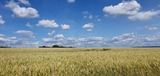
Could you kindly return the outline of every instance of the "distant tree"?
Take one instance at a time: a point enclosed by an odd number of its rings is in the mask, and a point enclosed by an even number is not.
[[[62,46],[59,47],[62,48],[66,48],[68,47]]]
[[[66,48],[64,46],[54,45],[53,44],[52,48]]]
[[[39,48],[49,48],[46,46],[39,46]]]
[[[52,48],[59,48],[61,46],[55,45],[53,45]]]
[[[39,48],[75,48],[71,46],[68,47],[56,45],[54,45],[50,47],[48,46],[39,46]]]
[[[75,48],[72,46],[68,46],[70,47],[66,47],[69,48]]]
[[[0,48],[10,48],[12,47],[4,46],[0,46]]]

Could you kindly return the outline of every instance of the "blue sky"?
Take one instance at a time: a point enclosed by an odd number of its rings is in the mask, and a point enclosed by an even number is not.
[[[57,44],[58,45],[68,46],[81,47],[119,47],[142,46],[160,46],[160,1],[158,0],[46,0],[1,0],[0,3],[0,45],[6,45],[14,47],[37,47],[43,45],[47,45],[49,46]]]

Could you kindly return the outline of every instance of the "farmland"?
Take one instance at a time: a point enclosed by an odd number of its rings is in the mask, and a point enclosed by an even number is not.
[[[0,76],[159,76],[160,74],[160,49],[156,48],[151,49],[149,48],[117,48],[119,49],[113,48],[109,49],[97,48],[99,49],[94,48],[90,49],[82,48],[81,49],[75,48],[70,48],[66,49],[66,48],[59,49],[53,48],[55,49],[47,48],[35,48],[31,49],[27,48],[3,48],[5,49],[0,49]]]

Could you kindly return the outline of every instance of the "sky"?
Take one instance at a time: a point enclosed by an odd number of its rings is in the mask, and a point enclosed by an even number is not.
[[[160,0],[0,0],[0,46],[23,47],[27,47],[31,48],[40,46],[44,45],[48,46],[57,45],[65,46],[82,47],[86,48],[87,47],[123,47],[146,46],[160,46]]]

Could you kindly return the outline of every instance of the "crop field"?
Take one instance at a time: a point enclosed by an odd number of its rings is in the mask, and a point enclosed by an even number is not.
[[[152,48],[154,49],[146,48],[119,48],[117,49],[113,48],[109,49],[97,48],[99,49],[94,48],[86,49],[80,48],[82,49],[74,48],[64,48],[60,49],[44,48],[35,48],[31,49],[27,48],[6,48],[8,49],[3,48],[5,49],[0,49],[0,76],[160,76],[160,49],[158,48]]]

